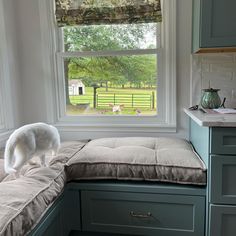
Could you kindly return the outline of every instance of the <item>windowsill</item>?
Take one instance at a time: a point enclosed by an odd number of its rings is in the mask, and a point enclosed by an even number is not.
[[[155,133],[158,132],[176,132],[176,125],[160,124],[100,124],[102,123],[84,124],[73,123],[57,122],[59,123],[54,124],[59,130],[60,131],[73,132],[77,132],[81,131],[86,132],[84,131],[91,132],[149,132]]]

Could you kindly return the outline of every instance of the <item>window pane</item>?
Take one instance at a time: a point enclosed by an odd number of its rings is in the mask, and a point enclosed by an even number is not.
[[[122,56],[92,57],[68,58],[64,60],[66,93],[67,113],[69,115],[152,115],[156,115],[156,105],[157,65],[157,55],[136,55],[134,56]]]
[[[156,44],[157,38],[157,23],[147,23],[145,24],[133,24],[111,25],[93,25],[87,26],[65,27],[63,28],[64,44],[64,51],[91,51],[114,50],[120,50],[143,49],[154,49],[158,46]]]

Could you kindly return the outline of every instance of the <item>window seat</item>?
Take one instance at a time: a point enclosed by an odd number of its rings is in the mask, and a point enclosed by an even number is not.
[[[181,139],[153,138],[111,138],[94,140],[86,144],[78,141],[63,143],[58,155],[49,161],[49,167],[41,167],[37,165],[25,165],[21,170],[17,179],[14,175],[7,175],[0,184],[0,235],[50,235],[68,235],[71,230],[81,231],[82,225],[86,231],[129,234],[134,235],[139,234],[137,229],[141,227],[148,235],[154,235],[159,232],[167,233],[169,229],[177,227],[173,232],[184,232],[190,227],[195,227],[193,231],[204,230],[199,228],[197,223],[204,220],[205,210],[205,197],[206,171],[204,164],[193,151],[189,143]],[[129,210],[129,216],[123,215],[130,205],[134,204],[134,209],[153,208],[154,215],[161,209],[165,209],[160,217],[164,220],[172,215],[169,209],[173,207],[186,213],[186,218],[194,219],[194,223],[190,220],[184,226],[178,222],[178,217],[172,217],[172,223],[166,223],[165,229],[161,229],[154,221],[146,231],[146,223],[139,223],[136,229],[129,230],[133,223],[128,227],[126,221],[119,222],[124,217],[135,219],[143,215],[139,212]],[[109,223],[103,222],[103,226],[94,225],[92,221],[96,219],[107,220],[109,216],[96,215],[104,208],[104,212],[115,211],[117,207],[124,210],[116,218],[112,218],[115,227],[109,227]],[[113,208],[105,209],[107,205],[103,205],[104,201]],[[97,211],[92,209],[100,206],[103,207]],[[172,184],[163,184],[169,179]],[[190,233],[191,229],[186,235],[200,235]],[[147,218],[153,218],[146,213]],[[81,206],[86,206],[82,211]],[[90,181],[83,182],[85,179]],[[118,206],[114,205],[117,201]],[[56,233],[59,229],[60,234]],[[155,228],[154,232],[151,228]]]

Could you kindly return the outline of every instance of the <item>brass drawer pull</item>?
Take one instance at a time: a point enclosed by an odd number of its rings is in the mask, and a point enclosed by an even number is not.
[[[131,210],[130,214],[132,217],[139,218],[149,218],[153,215],[149,212],[146,214],[139,214],[135,213],[132,211]]]

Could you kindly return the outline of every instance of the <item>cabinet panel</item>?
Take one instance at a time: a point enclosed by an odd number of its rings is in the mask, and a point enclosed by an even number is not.
[[[227,154],[233,155],[235,154],[236,156],[236,128],[212,128],[211,133],[212,131],[211,138],[211,153],[214,154],[220,154],[229,155]]]
[[[81,230],[81,223],[80,204],[80,191],[72,188],[66,188],[65,195],[65,202],[64,217],[66,221],[65,224],[68,233],[71,230]]]
[[[235,236],[236,234],[236,206],[227,205],[210,205],[210,236]]]
[[[208,168],[210,146],[209,143],[210,132],[209,127],[200,127],[196,122],[191,119],[190,122],[190,140],[196,151],[200,156],[204,162],[207,168]]]
[[[236,46],[236,16],[235,12],[236,6],[236,0],[202,0],[202,26],[201,24],[202,30],[202,47],[223,47]]]
[[[220,156],[212,155],[211,157],[210,178],[210,201],[213,203],[235,204],[236,204],[236,186],[235,182],[236,178],[236,155],[234,156]]]
[[[148,235],[153,236],[158,234],[168,236],[177,236],[204,235],[205,197],[193,196],[170,195],[158,194],[145,194],[112,192],[82,191],[82,228],[87,231],[108,232],[129,234],[132,235]]]
[[[67,235],[69,232],[66,227],[67,222],[65,216],[65,210],[64,212],[65,203],[64,192],[54,203],[48,210],[42,218],[36,227],[28,234],[26,235],[31,236],[50,236],[54,235],[61,236]]]
[[[193,52],[199,51],[199,49],[215,48],[217,51],[217,48],[226,48],[221,50],[228,50],[227,47],[232,48],[230,49],[236,51],[236,16],[235,12],[236,6],[236,0],[194,0],[193,5]],[[201,51],[204,52],[204,50]]]

